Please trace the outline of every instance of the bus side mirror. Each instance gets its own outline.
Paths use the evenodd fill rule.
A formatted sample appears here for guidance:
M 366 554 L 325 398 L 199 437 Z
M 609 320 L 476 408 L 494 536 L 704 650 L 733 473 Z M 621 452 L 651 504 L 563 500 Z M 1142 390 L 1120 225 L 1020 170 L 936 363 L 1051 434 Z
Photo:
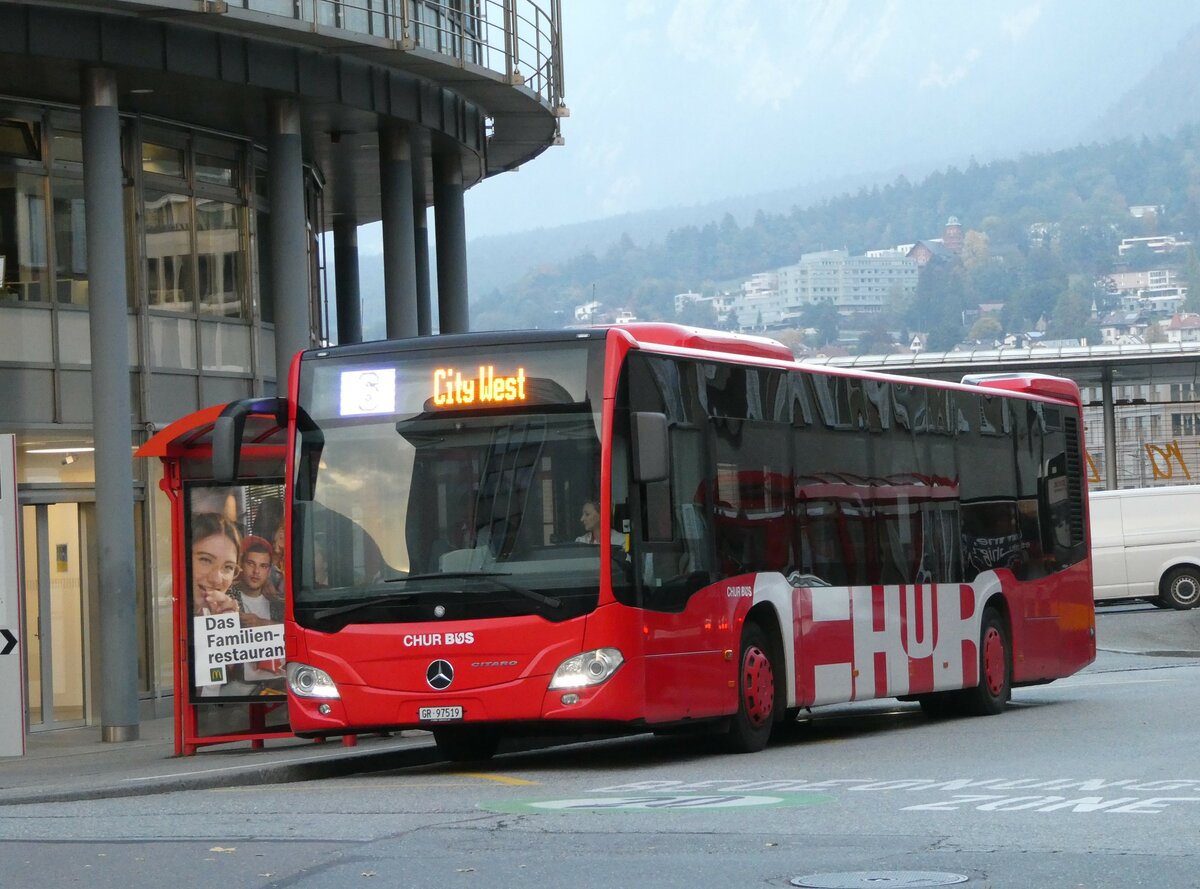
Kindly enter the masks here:
M 653 412 L 634 412 L 633 417 L 633 437 L 635 481 L 639 483 L 648 483 L 666 480 L 669 476 L 668 435 L 667 419 L 665 414 Z
M 237 479 L 246 417 L 252 414 L 275 416 L 277 422 L 281 427 L 286 425 L 286 401 L 279 398 L 256 398 L 229 402 L 215 421 L 212 434 L 212 473 L 214 481 L 228 485 Z

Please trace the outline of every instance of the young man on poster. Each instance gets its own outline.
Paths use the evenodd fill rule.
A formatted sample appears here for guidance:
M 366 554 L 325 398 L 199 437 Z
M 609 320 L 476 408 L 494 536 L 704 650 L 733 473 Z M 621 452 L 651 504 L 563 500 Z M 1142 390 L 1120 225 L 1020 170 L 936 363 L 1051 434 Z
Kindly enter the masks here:
M 257 627 L 282 623 L 284 606 L 282 596 L 271 582 L 273 547 L 265 538 L 249 535 L 242 543 L 239 581 L 229 593 L 239 605 L 241 625 L 245 627 Z M 283 660 L 270 660 L 243 664 L 242 677 L 246 683 L 253 683 L 258 687 L 246 693 L 255 694 L 267 688 L 276 688 L 282 692 Z

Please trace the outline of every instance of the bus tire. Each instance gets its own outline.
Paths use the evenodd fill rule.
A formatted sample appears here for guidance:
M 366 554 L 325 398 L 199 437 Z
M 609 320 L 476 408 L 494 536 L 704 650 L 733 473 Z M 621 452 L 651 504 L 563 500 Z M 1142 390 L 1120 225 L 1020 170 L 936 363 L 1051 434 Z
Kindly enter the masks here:
M 774 649 L 764 631 L 757 623 L 747 622 L 742 634 L 738 663 L 738 710 L 730 720 L 728 728 L 722 739 L 722 745 L 728 752 L 745 753 L 761 751 L 767 745 L 782 702 L 776 692 L 775 670 L 773 660 Z
M 961 711 L 965 715 L 994 715 L 1002 712 L 1011 696 L 1011 651 L 1007 629 L 1003 618 L 998 610 L 990 608 L 984 612 L 979 647 L 979 685 L 957 693 Z
M 1200 602 L 1200 572 L 1193 566 L 1179 566 L 1166 573 L 1161 583 L 1160 590 L 1160 601 L 1164 607 L 1180 610 L 1195 608 Z
M 468 726 L 456 726 L 433 729 L 434 740 L 439 753 L 451 762 L 474 762 L 490 760 L 495 754 L 500 740 L 499 733 L 490 727 Z

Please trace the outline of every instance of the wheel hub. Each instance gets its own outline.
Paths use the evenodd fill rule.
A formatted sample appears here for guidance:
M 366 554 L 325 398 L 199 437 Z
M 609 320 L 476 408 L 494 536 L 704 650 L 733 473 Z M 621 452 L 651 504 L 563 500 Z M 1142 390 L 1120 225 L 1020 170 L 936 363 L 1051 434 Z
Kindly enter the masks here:
M 1173 586 L 1173 594 L 1177 602 L 1187 605 L 1195 602 L 1200 594 L 1200 589 L 1193 578 L 1189 577 L 1180 577 L 1175 582 Z
M 983 642 L 983 659 L 985 675 L 984 680 L 991 696 L 998 696 L 1003 692 L 1005 675 L 1005 656 L 1003 640 L 999 631 L 993 626 L 987 629 Z
M 745 653 L 742 666 L 742 682 L 745 710 L 748 717 L 753 725 L 760 726 L 772 718 L 775 698 L 773 671 L 770 660 L 764 651 L 756 646 L 750 646 Z

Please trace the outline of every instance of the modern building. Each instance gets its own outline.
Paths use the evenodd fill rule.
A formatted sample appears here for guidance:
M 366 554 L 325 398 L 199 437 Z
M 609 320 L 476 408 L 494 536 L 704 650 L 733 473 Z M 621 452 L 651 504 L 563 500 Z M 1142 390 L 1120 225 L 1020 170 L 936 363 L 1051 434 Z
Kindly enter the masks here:
M 1123 257 L 1130 252 L 1139 249 L 1145 249 L 1156 254 L 1162 254 L 1171 253 L 1178 249 L 1182 249 L 1191 246 L 1191 241 L 1179 239 L 1170 235 L 1123 238 L 1118 246 L 1118 254 Z
M 898 256 L 850 256 L 847 250 L 830 250 L 802 255 L 798 264 L 778 269 L 778 289 L 787 306 L 797 308 L 824 303 L 832 304 L 843 314 L 874 313 L 882 310 L 901 296 L 909 296 L 915 293 L 918 279 L 918 267 L 915 260 Z
M 559 141 L 563 102 L 559 0 L 108 0 L 0 2 L 0 433 L 16 434 L 23 540 L 27 720 L 30 731 L 97 722 L 106 741 L 135 737 L 139 719 L 170 707 L 172 680 L 170 528 L 167 505 L 158 490 L 160 468 L 129 455 L 152 432 L 197 407 L 284 389 L 290 356 L 311 344 L 362 339 L 362 307 L 357 278 L 357 226 L 382 221 L 388 336 L 468 330 L 464 192 L 486 178 L 519 167 Z

